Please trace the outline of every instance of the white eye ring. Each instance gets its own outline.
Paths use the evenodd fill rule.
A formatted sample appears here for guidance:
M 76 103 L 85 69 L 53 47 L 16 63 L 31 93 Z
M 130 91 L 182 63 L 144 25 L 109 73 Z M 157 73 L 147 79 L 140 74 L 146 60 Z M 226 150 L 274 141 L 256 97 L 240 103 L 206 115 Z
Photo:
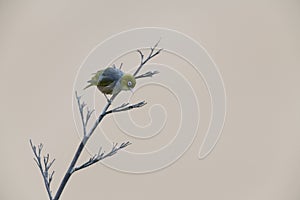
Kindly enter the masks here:
M 127 84 L 130 88 L 132 86 L 132 82 L 130 81 L 129 80 Z

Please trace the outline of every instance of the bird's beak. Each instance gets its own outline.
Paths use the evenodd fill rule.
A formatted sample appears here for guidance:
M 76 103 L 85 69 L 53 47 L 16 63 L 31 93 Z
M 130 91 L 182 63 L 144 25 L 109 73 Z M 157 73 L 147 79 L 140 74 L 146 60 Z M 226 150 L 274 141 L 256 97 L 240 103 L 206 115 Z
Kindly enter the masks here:
M 130 88 L 131 93 L 133 94 L 134 92 L 132 88 Z

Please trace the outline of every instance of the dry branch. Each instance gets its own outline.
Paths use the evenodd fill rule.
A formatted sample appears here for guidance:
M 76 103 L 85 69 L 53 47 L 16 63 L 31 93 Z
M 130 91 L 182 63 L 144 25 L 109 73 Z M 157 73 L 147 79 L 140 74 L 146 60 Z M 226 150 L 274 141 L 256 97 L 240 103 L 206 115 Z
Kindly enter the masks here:
M 85 102 L 81 102 L 81 96 L 78 96 L 77 92 L 75 92 L 77 102 L 80 114 L 83 132 L 83 137 L 67 170 L 64 176 L 54 197 L 52 196 L 51 187 L 51 182 L 53 178 L 54 171 L 50 172 L 50 169 L 55 160 L 50 161 L 50 156 L 48 154 L 42 158 L 41 156 L 43 145 L 39 144 L 38 146 L 33 145 L 32 141 L 30 139 L 30 144 L 34 154 L 34 159 L 42 175 L 47 192 L 50 200 L 58 200 L 60 197 L 69 179 L 73 173 L 80 170 L 90 166 L 108 157 L 112 156 L 122 149 L 126 147 L 132 143 L 129 142 L 124 142 L 119 145 L 117 143 L 113 145 L 112 149 L 108 153 L 102 152 L 101 146 L 99 152 L 84 163 L 78 166 L 76 164 L 86 144 L 91 137 L 97 127 L 101 122 L 106 115 L 113 113 L 127 111 L 144 106 L 147 103 L 144 101 L 134 104 L 125 103 L 115 108 L 108 110 L 114 100 L 118 94 L 114 95 L 110 98 L 91 128 L 87 131 L 87 126 L 89 122 L 91 116 L 94 110 L 90 110 L 87 106 Z M 137 69 L 133 75 L 136 79 L 150 77 L 158 73 L 158 71 L 150 71 L 140 75 L 138 75 L 139 72 L 146 63 L 161 52 L 163 49 L 156 49 L 159 43 L 159 40 L 150 50 L 149 55 L 144 59 L 144 55 L 141 50 L 136 50 L 140 55 L 141 59 L 140 63 Z M 122 62 L 119 68 L 121 68 L 123 63 Z

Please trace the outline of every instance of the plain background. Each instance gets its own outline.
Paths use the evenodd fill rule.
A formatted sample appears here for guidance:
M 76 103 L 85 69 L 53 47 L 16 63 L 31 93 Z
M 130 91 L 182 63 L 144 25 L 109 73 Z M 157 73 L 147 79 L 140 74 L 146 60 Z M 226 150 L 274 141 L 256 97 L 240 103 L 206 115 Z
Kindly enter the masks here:
M 197 156 L 202 137 L 197 137 L 190 149 L 174 164 L 168 168 L 155 173 L 136 175 L 117 172 L 101 165 L 95 166 L 74 175 L 64 191 L 62 199 L 145 199 L 199 199 L 216 200 L 220 199 L 241 200 L 300 200 L 300 137 L 299 133 L 300 105 L 299 82 L 300 64 L 300 4 L 298 0 L 208 1 L 72 1 L 63 0 L 57 1 L 11 1 L 0 0 L 0 56 L 1 126 L 0 153 L 1 157 L 0 172 L 0 199 L 48 199 L 39 172 L 34 163 L 28 141 L 30 137 L 36 142 L 44 142 L 46 151 L 57 159 L 54 167 L 56 171 L 53 187 L 55 191 L 79 141 L 75 133 L 71 103 L 73 82 L 80 65 L 91 49 L 111 35 L 128 29 L 147 26 L 155 26 L 175 29 L 192 37 L 205 47 L 219 67 L 225 83 L 227 95 L 227 116 L 223 134 L 212 154 L 204 160 L 198 160 Z M 89 157 L 85 152 L 81 161 Z

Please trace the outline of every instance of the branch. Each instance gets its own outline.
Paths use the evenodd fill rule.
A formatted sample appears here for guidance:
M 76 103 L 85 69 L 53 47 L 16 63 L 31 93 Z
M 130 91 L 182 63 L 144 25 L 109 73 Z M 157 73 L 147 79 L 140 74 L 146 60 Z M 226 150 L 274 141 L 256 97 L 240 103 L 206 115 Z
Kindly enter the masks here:
M 130 145 L 132 143 L 128 142 L 125 142 L 118 146 L 118 143 L 114 144 L 110 152 L 106 154 L 104 153 L 106 152 L 101 152 L 102 148 L 99 149 L 99 152 L 89 159 L 88 161 L 81 165 L 75 168 L 74 167 L 74 172 L 85 168 L 90 166 L 108 157 L 112 156 L 118 152 L 120 150 Z
M 137 79 L 141 78 L 152 77 L 154 75 L 159 73 L 159 71 L 149 71 L 145 73 L 137 76 L 134 78 Z
M 87 133 L 86 126 L 90 118 L 89 114 L 87 114 L 88 117 L 84 118 L 83 110 L 85 106 L 86 106 L 84 102 L 82 104 L 80 101 L 81 97 L 75 92 L 76 97 L 78 104 L 80 112 L 82 111 L 81 118 L 82 123 L 84 131 L 84 135 L 77 149 L 69 167 L 66 173 L 65 174 L 63 179 L 54 198 L 54 200 L 58 200 L 60 197 L 69 179 L 73 173 L 74 171 L 75 166 L 87 142 L 92 135 L 95 130 L 105 116 L 107 110 L 110 106 L 113 100 L 116 98 L 117 94 L 112 96 L 107 103 L 102 112 L 98 117 L 91 129 Z M 87 107 L 88 113 L 89 113 L 89 109 Z
M 129 103 L 125 103 L 120 106 L 110 110 L 106 112 L 106 114 L 110 114 L 115 112 L 119 112 L 131 110 L 132 109 L 141 107 L 147 104 L 145 101 L 144 101 L 134 104 L 129 105 Z
M 89 120 L 91 116 L 94 111 L 95 110 L 90 110 L 87 106 L 87 113 L 85 118 L 84 115 L 84 108 L 86 107 L 86 103 L 85 102 L 81 103 L 80 100 L 81 100 L 81 96 L 78 96 L 77 91 L 75 93 L 77 101 L 80 114 L 83 130 L 84 135 L 85 137 L 87 133 L 86 128 Z
M 87 142 L 94 132 L 97 127 L 106 115 L 111 113 L 114 112 L 119 112 L 127 110 L 131 110 L 131 109 L 140 107 L 146 104 L 145 102 L 141 102 L 136 104 L 130 105 L 126 104 L 126 106 L 118 107 L 109 111 L 107 111 L 111 104 L 118 94 L 112 96 L 107 103 L 102 112 L 98 117 L 91 129 L 87 132 L 86 127 L 90 118 L 90 116 L 93 111 L 92 111 L 87 108 L 87 117 L 84 118 L 84 112 L 83 112 L 85 105 L 86 107 L 85 102 L 81 103 L 81 97 L 79 97 L 76 91 L 76 97 L 78 104 L 80 112 L 82 112 L 81 117 L 82 124 L 84 128 L 85 133 L 80 144 L 77 149 L 72 161 L 63 179 L 53 200 L 58 200 L 68 181 L 72 174 L 76 171 L 78 171 L 80 167 L 75 167 L 76 164 Z M 95 159 L 91 159 L 80 168 L 84 168 L 89 166 L 103 159 L 113 155 L 119 151 L 119 150 L 124 148 L 130 144 L 129 142 L 125 142 L 127 143 L 123 143 L 118 147 L 114 145 L 114 146 L 110 153 L 109 153 L 105 155 L 103 154 L 100 158 L 101 154 L 100 153 L 96 154 L 99 155 L 96 157 L 92 157 Z
M 64 176 L 54 197 L 52 197 L 50 186 L 54 174 L 53 170 L 50 174 L 49 171 L 54 161 L 55 160 L 49 161 L 49 154 L 45 155 L 42 162 L 41 157 L 41 153 L 43 146 L 42 144 L 38 145 L 38 150 L 35 145 L 33 145 L 31 139 L 30 141 L 31 147 L 33 151 L 35 157 L 34 159 L 40 170 L 42 174 L 47 192 L 50 200 L 58 200 L 71 176 L 74 172 L 92 165 L 108 157 L 112 156 L 122 149 L 126 147 L 132 143 L 128 142 L 122 143 L 119 147 L 118 144 L 114 144 L 110 152 L 106 154 L 103 152 L 101 152 L 101 147 L 98 153 L 83 164 L 77 167 L 75 167 L 78 160 L 86 144 L 94 132 L 97 127 L 101 122 L 106 115 L 112 113 L 126 111 L 146 105 L 146 102 L 144 101 L 134 104 L 125 103 L 120 106 L 115 108 L 108 111 L 109 108 L 114 100 L 118 94 L 113 95 L 108 101 L 107 103 L 89 131 L 87 130 L 87 126 L 91 116 L 94 110 L 90 110 L 87 106 L 85 102 L 81 102 L 81 96 L 78 96 L 77 92 L 75 92 L 81 120 L 83 131 L 83 137 L 67 170 Z M 163 49 L 156 49 L 159 43 L 159 40 L 151 49 L 150 47 L 150 52 L 146 59 L 144 59 L 144 54 L 139 50 L 137 50 L 141 56 L 141 60 L 140 64 L 134 74 L 133 74 L 137 80 L 138 78 L 151 77 L 159 72 L 157 71 L 150 71 L 140 75 L 137 75 L 143 66 L 151 59 L 160 53 Z M 122 66 L 122 62 L 119 68 L 123 67 Z
M 49 162 L 50 156 L 49 158 L 49 154 L 43 157 L 43 161 L 42 162 L 41 155 L 43 147 L 43 145 L 41 142 L 37 147 L 34 145 L 30 139 L 30 144 L 34 154 L 34 160 L 39 168 L 42 175 L 47 192 L 50 200 L 53 200 L 51 188 L 51 182 L 53 178 L 55 171 L 49 172 L 50 169 L 55 160 L 55 159 Z
M 140 51 L 142 50 L 137 50 L 137 51 L 140 55 L 141 59 L 140 64 L 137 69 L 133 75 L 135 78 L 138 77 L 137 75 L 143 66 L 151 59 L 160 53 L 163 49 L 160 49 L 156 50 L 157 47 L 160 41 L 160 39 L 154 46 L 150 48 L 150 52 L 146 59 L 144 59 L 144 54 Z M 141 76 L 140 78 L 142 78 Z

